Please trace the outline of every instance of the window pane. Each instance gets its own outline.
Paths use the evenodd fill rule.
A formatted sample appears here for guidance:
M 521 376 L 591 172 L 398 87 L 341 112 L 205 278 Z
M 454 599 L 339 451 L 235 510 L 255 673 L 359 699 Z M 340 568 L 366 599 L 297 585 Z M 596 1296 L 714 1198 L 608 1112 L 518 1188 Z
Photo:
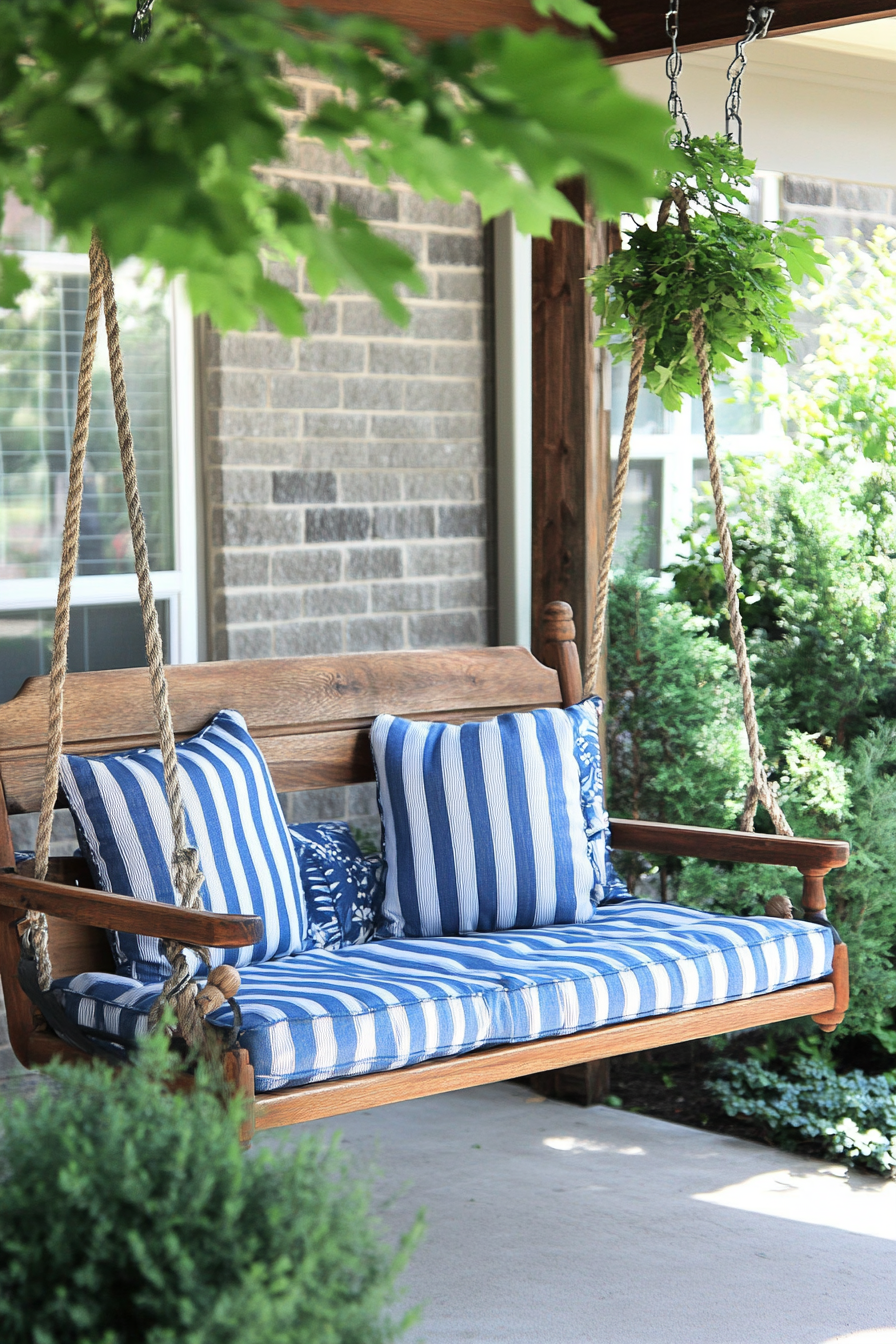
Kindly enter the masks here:
M 661 509 L 663 460 L 639 460 L 631 463 L 625 489 L 615 551 L 615 566 L 621 567 L 633 559 L 639 568 L 655 573 L 659 573 L 660 561 Z M 613 462 L 614 473 L 618 465 Z
M 762 427 L 761 411 L 752 400 L 746 400 L 744 391 L 733 383 L 729 376 L 723 375 L 714 380 L 713 387 L 716 424 L 719 435 L 759 435 Z M 702 402 L 698 397 L 692 400 L 691 429 L 693 434 L 704 435 Z M 762 377 L 762 356 L 751 353 L 748 366 L 750 380 L 757 381 Z
M 0 579 L 54 577 L 58 570 L 82 333 L 88 286 L 88 275 L 42 270 L 16 310 L 0 310 Z M 162 288 L 150 282 L 140 283 L 133 268 L 119 267 L 116 287 L 130 410 L 151 565 L 157 569 L 174 569 L 169 321 Z M 87 453 L 78 574 L 129 573 L 133 563 L 109 379 L 108 360 L 101 320 L 93 385 L 93 404 Z
M 694 458 L 692 462 L 692 488 L 702 494 L 704 493 L 700 488 L 703 484 L 710 482 L 710 475 L 708 462 L 706 458 Z
M 672 416 L 665 409 L 660 398 L 646 391 L 643 384 L 639 395 L 635 423 L 635 432 L 639 434 L 667 434 L 672 432 Z M 620 434 L 623 424 L 628 391 L 629 373 L 629 363 L 612 364 L 611 433 Z
M 68 671 L 102 670 L 146 665 L 146 660 L 140 606 L 135 603 L 72 607 L 69 646 Z M 48 674 L 50 667 L 54 619 L 54 610 L 39 610 L 0 613 L 0 703 L 12 698 L 29 676 Z M 164 650 L 167 659 L 169 642 L 169 602 L 160 600 L 157 605 Z

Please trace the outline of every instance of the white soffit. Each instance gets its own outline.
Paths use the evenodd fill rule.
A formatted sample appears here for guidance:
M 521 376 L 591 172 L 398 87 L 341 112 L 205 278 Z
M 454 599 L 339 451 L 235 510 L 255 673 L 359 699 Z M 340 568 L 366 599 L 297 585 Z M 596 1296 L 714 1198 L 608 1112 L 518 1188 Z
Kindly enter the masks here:
M 896 18 L 849 25 L 795 37 L 772 38 L 750 45 L 743 89 L 744 149 L 762 170 L 896 187 Z M 680 90 L 694 134 L 710 134 L 723 130 L 726 71 L 735 51 L 732 46 L 684 54 Z M 633 91 L 665 103 L 669 93 L 662 58 L 617 66 L 624 84 Z
M 825 50 L 834 50 L 853 55 L 896 61 L 896 17 L 840 26 L 790 37 L 786 41 L 803 46 L 818 47 Z

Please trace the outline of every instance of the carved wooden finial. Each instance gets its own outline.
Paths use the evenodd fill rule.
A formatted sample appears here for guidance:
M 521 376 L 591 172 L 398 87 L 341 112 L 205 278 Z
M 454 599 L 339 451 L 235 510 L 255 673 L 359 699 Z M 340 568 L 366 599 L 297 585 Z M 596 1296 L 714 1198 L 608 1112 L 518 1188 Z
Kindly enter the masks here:
M 572 608 L 566 601 L 555 601 L 546 605 L 543 615 L 543 635 L 545 643 L 575 642 L 576 634 Z
M 765 913 L 767 917 L 785 919 L 793 919 L 793 907 L 789 898 L 786 895 L 780 894 L 771 897 L 765 906 Z

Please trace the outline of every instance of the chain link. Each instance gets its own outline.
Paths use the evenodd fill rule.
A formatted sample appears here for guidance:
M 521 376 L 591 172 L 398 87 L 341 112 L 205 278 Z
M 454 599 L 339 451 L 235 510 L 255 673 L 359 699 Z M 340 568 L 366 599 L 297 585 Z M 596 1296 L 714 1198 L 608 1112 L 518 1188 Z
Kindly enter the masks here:
M 681 74 L 683 64 L 681 55 L 678 49 L 679 19 L 679 8 L 680 0 L 668 0 L 669 7 L 666 14 L 666 33 L 670 43 L 670 52 L 666 60 L 665 68 L 670 87 L 667 107 L 677 129 L 680 120 L 684 129 L 679 133 L 682 142 L 686 144 L 690 141 L 691 131 L 678 88 L 678 80 Z
M 743 127 L 740 112 L 743 78 L 747 63 L 745 48 L 749 43 L 767 36 L 775 12 L 774 7 L 750 4 L 747 13 L 747 25 L 745 35 L 736 44 L 734 57 L 728 69 L 729 89 L 725 106 L 725 132 L 729 140 L 736 140 L 738 146 L 742 146 Z
M 149 37 L 152 27 L 152 12 L 154 0 L 138 0 L 132 24 L 131 34 L 133 38 L 139 42 L 143 42 Z

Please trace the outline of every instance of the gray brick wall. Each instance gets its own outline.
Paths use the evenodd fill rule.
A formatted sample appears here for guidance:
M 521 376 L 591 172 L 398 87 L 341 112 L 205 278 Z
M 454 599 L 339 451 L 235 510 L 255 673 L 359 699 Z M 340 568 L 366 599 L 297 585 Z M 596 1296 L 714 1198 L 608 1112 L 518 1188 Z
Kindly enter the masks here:
M 310 340 L 288 340 L 262 328 L 241 336 L 205 332 L 206 476 L 209 509 L 210 637 L 214 657 L 230 659 L 487 643 L 492 625 L 488 555 L 490 476 L 486 426 L 488 321 L 482 226 L 474 203 L 425 202 L 400 184 L 391 193 L 371 189 L 344 161 L 295 136 L 278 178 L 301 193 L 317 213 L 336 200 L 351 205 L 417 258 L 427 283 L 426 296 L 409 298 L 410 328 L 397 328 L 362 294 L 341 291 L 323 304 L 310 293 L 301 268 L 276 272 L 308 302 Z M 296 82 L 307 107 L 326 87 L 306 78 Z
M 880 224 L 896 228 L 896 188 L 790 175 L 784 175 L 782 187 L 782 212 L 784 219 L 811 216 L 829 248 L 841 239 L 853 237 L 856 231 L 868 239 Z

